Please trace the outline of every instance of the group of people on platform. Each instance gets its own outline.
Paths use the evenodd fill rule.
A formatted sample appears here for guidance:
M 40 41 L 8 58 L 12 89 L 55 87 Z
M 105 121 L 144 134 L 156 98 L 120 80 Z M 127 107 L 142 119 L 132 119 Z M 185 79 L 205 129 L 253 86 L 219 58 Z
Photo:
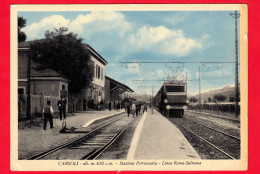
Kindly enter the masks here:
M 133 116 L 134 118 L 135 114 L 137 116 L 140 114 L 142 106 L 140 102 L 138 104 L 132 103 L 131 105 L 131 102 L 127 102 L 129 103 L 126 103 L 126 107 L 125 108 L 127 112 L 128 118 L 130 114 L 130 112 Z M 147 112 L 147 106 L 146 102 L 143 106 L 143 113 L 146 112 Z
M 112 109 L 119 110 L 117 109 L 122 109 L 124 107 L 122 103 L 123 102 L 117 101 L 112 101 L 106 102 L 102 100 L 99 102 L 95 102 L 95 100 L 94 99 L 90 99 L 89 101 L 88 99 L 88 103 L 86 100 L 84 100 L 83 105 L 88 107 L 83 110 L 91 109 L 96 110 L 105 110 L 107 108 L 111 111 Z
M 138 104 L 134 104 L 136 103 L 131 101 L 123 103 L 122 105 L 122 102 L 116 101 L 109 101 L 108 103 L 108 107 L 109 111 L 111 111 L 113 105 L 113 108 L 117 110 L 125 108 L 125 110 L 127 113 L 128 117 L 132 114 L 134 118 L 134 116 L 138 116 L 140 113 L 142 108 L 143 108 L 142 113 L 147 112 L 147 103 L 141 104 L 141 102 L 138 102 Z M 44 124 L 44 130 L 46 130 L 47 122 L 49 120 L 51 129 L 54 128 L 53 125 L 53 118 L 54 114 L 53 109 L 51 105 L 51 101 L 47 101 L 47 105 L 43 108 Z M 59 113 L 60 119 L 61 121 L 66 119 L 66 106 L 67 102 L 65 97 L 62 96 L 60 100 L 57 103 L 57 105 L 59 109 Z M 104 108 L 104 104 L 102 100 L 101 101 L 99 105 L 100 105 L 100 107 Z M 103 109 L 102 109 L 100 110 L 105 110 Z
M 112 105 L 114 109 L 117 110 L 124 108 L 123 107 L 122 102 L 116 101 L 109 101 L 108 104 L 108 108 L 110 112 L 112 109 Z
M 97 110 L 101 110 L 99 111 L 104 110 L 105 107 L 104 104 L 103 100 L 99 101 L 101 102 L 97 102 L 93 99 L 89 99 L 88 102 L 85 100 L 83 101 L 83 105 L 88 107 L 82 110 L 87 110 L 87 108 L 90 109 Z

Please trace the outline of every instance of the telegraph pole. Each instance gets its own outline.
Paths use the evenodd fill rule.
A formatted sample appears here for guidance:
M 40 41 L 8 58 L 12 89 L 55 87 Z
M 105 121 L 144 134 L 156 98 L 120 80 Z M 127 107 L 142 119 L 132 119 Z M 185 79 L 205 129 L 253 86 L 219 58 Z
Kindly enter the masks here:
M 31 78 L 30 80 L 31 74 L 31 61 L 30 54 L 29 52 L 27 67 L 27 106 L 26 115 L 27 119 L 30 119 L 31 117 L 31 104 L 30 89 L 30 82 Z
M 199 68 L 199 107 L 201 111 L 201 85 L 200 82 L 201 84 L 201 79 L 200 74 L 201 76 L 200 71 L 200 65 Z
M 240 16 L 240 12 L 239 14 L 236 10 L 235 13 L 230 13 L 230 14 L 235 20 L 235 113 L 237 118 L 239 114 L 238 113 L 238 107 L 239 109 L 238 102 L 239 97 L 238 80 L 238 32 L 237 25 L 238 19 Z
M 186 68 L 186 95 L 187 97 L 187 88 L 188 84 L 187 83 L 188 83 L 187 70 Z

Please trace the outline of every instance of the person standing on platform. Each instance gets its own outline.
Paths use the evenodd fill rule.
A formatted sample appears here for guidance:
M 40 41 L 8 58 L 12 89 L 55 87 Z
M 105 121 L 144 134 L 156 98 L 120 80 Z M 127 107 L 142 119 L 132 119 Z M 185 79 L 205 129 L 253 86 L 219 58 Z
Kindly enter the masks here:
M 100 103 L 100 110 L 105 110 L 102 108 L 104 108 L 103 104 L 103 100 L 101 100 Z
M 126 103 L 126 108 L 128 117 L 129 117 L 130 111 L 130 103 Z
M 120 110 L 120 104 L 118 100 L 117 103 L 117 110 Z
M 111 101 L 109 101 L 109 111 L 111 111 L 111 105 L 112 105 Z
M 138 113 L 140 113 L 141 109 L 141 104 L 139 100 L 138 109 Z
M 138 116 L 139 108 L 139 104 L 136 105 L 136 111 L 135 109 L 136 115 L 137 116 Z
M 61 97 L 61 100 L 58 101 L 57 105 L 59 109 L 60 120 L 62 120 L 62 116 L 63 114 L 63 118 L 66 119 L 66 101 L 65 97 Z
M 133 118 L 135 116 L 136 108 L 135 104 L 133 102 L 132 105 L 131 110 L 133 114 Z
M 48 119 L 50 123 L 50 127 L 51 129 L 54 128 L 53 125 L 53 109 L 51 105 L 51 101 L 47 101 L 47 106 L 45 106 L 43 110 L 44 118 L 44 130 L 46 130 L 47 122 Z
M 144 106 L 143 113 L 146 112 L 147 112 L 147 104 L 145 102 Z

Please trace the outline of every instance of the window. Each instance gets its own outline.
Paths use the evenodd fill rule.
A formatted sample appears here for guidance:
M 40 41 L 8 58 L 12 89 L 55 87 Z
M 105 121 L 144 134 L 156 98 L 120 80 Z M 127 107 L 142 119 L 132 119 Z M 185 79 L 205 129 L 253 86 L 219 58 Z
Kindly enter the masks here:
M 100 66 L 98 66 L 98 79 L 100 79 Z
M 185 92 L 185 86 L 165 86 L 166 90 L 166 92 Z
M 98 65 L 96 63 L 96 78 L 98 78 Z
M 62 90 L 65 90 L 65 85 L 62 85 Z
M 18 94 L 26 94 L 26 86 L 18 86 Z
M 101 80 L 103 80 L 103 69 L 101 67 Z
M 25 94 L 25 89 L 23 88 L 18 88 L 18 94 Z
M 96 66 L 96 78 L 99 79 L 101 78 L 101 67 L 97 65 Z

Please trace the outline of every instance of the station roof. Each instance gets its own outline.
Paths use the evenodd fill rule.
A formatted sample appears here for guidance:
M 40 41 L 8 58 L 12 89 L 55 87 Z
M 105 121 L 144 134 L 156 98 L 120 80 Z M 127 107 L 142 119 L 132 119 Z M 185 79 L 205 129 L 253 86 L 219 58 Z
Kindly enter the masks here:
M 134 92 L 131 88 L 126 85 L 119 82 L 107 76 L 105 76 L 106 79 L 110 81 L 110 92 L 113 92 L 117 94 L 121 94 L 125 92 Z

